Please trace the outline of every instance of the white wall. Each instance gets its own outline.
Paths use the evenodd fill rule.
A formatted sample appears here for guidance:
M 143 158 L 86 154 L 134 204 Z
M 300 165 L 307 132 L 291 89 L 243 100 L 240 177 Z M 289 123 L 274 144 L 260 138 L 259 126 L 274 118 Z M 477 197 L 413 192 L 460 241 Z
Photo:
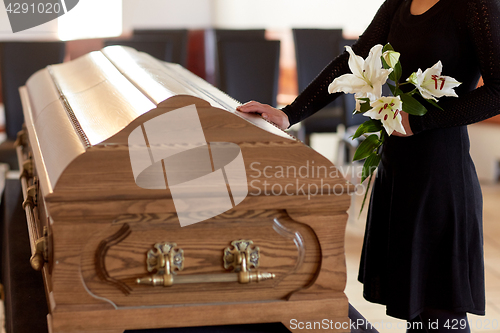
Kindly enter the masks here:
M 122 0 L 80 0 L 78 4 L 71 10 L 58 18 L 59 39 L 63 40 L 69 40 L 95 38 L 115 37 L 122 34 Z
M 343 28 L 347 36 L 359 36 L 365 29 L 384 0 L 266 0 L 214 0 L 214 26 L 222 28 L 258 28 L 262 27 L 273 28 Z
M 187 28 L 194 29 L 211 27 L 212 23 L 212 16 L 213 1 L 209 0 L 123 0 L 123 28 L 124 32 L 129 32 L 135 28 L 169 28 L 173 29 L 178 28 Z
M 19 32 L 13 34 L 4 4 L 0 2 L 0 41 L 4 40 L 66 40 L 117 36 L 121 34 L 121 23 L 122 13 L 121 0 L 80 0 L 76 7 L 58 18 L 41 25 Z
M 499 124 L 483 123 L 468 125 L 468 129 L 470 138 L 470 153 L 476 167 L 476 170 L 479 180 L 485 182 L 493 183 L 497 181 L 499 175 L 500 153 L 500 145 L 497 143 L 500 142 L 500 128 Z
M 343 28 L 348 36 L 357 36 L 362 33 L 384 0 L 242 0 L 123 0 L 123 17 L 124 31 L 130 31 L 134 28 L 207 28 L 211 27 L 224 28 L 257 28 L 286 29 L 294 27 L 301 28 Z

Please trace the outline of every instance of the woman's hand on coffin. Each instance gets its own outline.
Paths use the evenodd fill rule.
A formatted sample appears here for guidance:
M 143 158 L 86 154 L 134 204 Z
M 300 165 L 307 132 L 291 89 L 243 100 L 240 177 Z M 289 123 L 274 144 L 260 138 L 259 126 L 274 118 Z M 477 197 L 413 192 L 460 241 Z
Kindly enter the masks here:
M 255 101 L 251 101 L 237 107 L 236 110 L 247 113 L 257 113 L 261 115 L 265 119 L 276 124 L 280 128 L 284 130 L 288 128 L 290 125 L 288 117 L 284 112 L 269 105 L 260 103 Z

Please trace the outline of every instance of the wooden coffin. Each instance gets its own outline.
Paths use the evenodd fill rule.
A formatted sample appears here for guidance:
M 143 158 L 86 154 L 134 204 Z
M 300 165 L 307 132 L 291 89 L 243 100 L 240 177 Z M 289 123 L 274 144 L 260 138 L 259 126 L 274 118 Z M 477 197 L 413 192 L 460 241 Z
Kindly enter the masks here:
M 42 270 L 49 307 L 48 324 L 50 332 L 122 332 L 127 329 L 161 328 L 252 323 L 281 322 L 293 331 L 324 331 L 325 319 L 335 328 L 346 331 L 348 318 L 348 302 L 344 292 L 346 273 L 344 253 L 344 234 L 350 200 L 348 184 L 332 163 L 310 148 L 257 115 L 237 112 L 235 108 L 239 103 L 180 66 L 163 62 L 129 48 L 112 46 L 63 64 L 50 66 L 34 74 L 20 90 L 26 125 L 18 140 L 18 149 L 32 251 L 32 267 Z M 323 327 L 307 330 L 300 323 L 323 321 Z

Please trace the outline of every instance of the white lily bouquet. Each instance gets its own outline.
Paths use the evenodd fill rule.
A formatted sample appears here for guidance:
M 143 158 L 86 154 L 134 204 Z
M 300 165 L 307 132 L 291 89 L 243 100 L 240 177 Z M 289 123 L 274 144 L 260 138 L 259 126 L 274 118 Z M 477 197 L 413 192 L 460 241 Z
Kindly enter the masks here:
M 419 95 L 437 108 L 442 109 L 437 103 L 437 98 L 444 96 L 451 96 L 458 97 L 453 89 L 462 83 L 451 77 L 441 75 L 442 65 L 440 61 L 423 72 L 419 69 L 410 75 L 404 83 L 399 83 L 402 73 L 402 67 L 399 59 L 401 53 L 395 52 L 390 44 L 383 46 L 379 44 L 371 48 L 368 56 L 365 60 L 354 53 L 350 46 L 345 46 L 350 55 L 348 64 L 352 74 L 345 74 L 335 79 L 328 87 L 329 93 L 343 92 L 348 93 L 353 93 L 356 100 L 356 109 L 354 113 L 361 113 L 371 119 L 360 125 L 353 136 L 353 140 L 363 135 L 366 137 L 356 150 L 353 161 L 366 159 L 363 165 L 361 183 L 370 176 L 367 188 L 369 188 L 374 172 L 380 161 L 380 149 L 385 140 L 395 131 L 406 135 L 402 122 L 401 111 L 414 115 L 423 116 L 428 110 L 412 95 Z M 386 83 L 394 96 L 382 97 L 382 87 Z M 413 84 L 416 88 L 404 94 L 400 87 L 407 84 Z M 394 84 L 387 83 L 388 77 Z M 363 201 L 362 211 L 366 197 Z

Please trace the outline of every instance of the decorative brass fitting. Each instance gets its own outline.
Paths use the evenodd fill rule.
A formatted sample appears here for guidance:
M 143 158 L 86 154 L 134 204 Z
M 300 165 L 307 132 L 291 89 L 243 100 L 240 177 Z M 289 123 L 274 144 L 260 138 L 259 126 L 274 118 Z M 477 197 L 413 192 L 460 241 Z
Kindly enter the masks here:
M 147 269 L 149 273 L 157 272 L 153 275 L 135 280 L 137 284 L 143 284 L 155 286 L 169 286 L 173 285 L 173 276 L 178 271 L 183 270 L 184 261 L 183 250 L 179 248 L 176 248 L 177 243 L 164 242 L 155 244 L 153 249 L 149 250 L 147 254 Z

